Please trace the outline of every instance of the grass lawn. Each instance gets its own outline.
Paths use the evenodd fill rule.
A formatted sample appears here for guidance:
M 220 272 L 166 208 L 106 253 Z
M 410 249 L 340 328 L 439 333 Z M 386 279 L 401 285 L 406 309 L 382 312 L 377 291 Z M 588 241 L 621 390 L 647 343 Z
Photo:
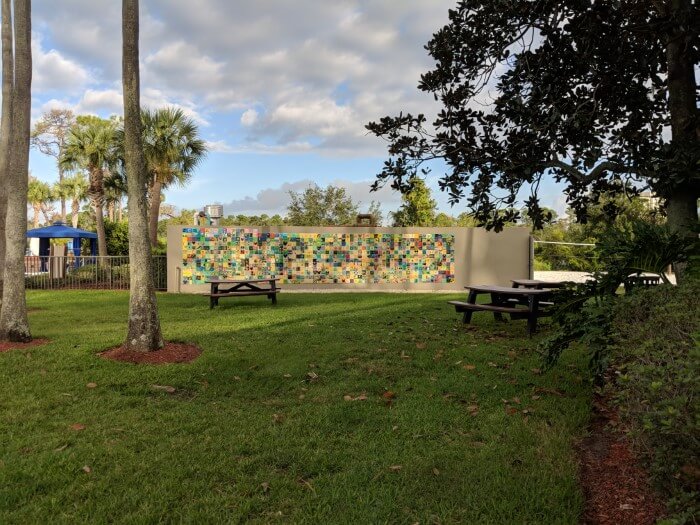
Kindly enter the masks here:
M 49 345 L 0 353 L 0 523 L 153 522 L 438 523 L 577 523 L 582 506 L 571 441 L 584 432 L 590 409 L 585 357 L 568 355 L 554 371 L 538 375 L 540 360 L 534 349 L 538 338 L 527 339 L 525 321 L 497 324 L 489 314 L 475 314 L 473 327 L 464 327 L 444 295 L 386 294 L 282 294 L 274 309 L 264 297 L 225 300 L 212 312 L 205 298 L 183 295 L 158 296 L 165 339 L 197 343 L 205 352 L 192 364 L 153 366 L 104 361 L 96 353 L 121 343 L 125 335 L 128 294 L 120 292 L 29 292 L 33 336 L 51 339 Z M 174 386 L 172 394 L 152 385 Z

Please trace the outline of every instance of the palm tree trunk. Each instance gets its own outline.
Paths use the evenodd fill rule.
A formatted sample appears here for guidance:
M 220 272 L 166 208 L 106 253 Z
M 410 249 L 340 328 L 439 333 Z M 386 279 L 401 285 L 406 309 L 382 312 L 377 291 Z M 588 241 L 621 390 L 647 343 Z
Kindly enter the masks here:
M 123 221 L 123 206 L 122 197 L 120 197 L 118 201 L 117 209 L 118 211 L 118 221 L 121 222 Z
M 4 266 L 5 256 L 5 248 L 7 197 L 6 188 L 8 184 L 8 174 L 10 150 L 11 125 L 12 121 L 11 117 L 12 109 L 14 72 L 11 18 L 11 0 L 2 0 L 2 26 L 1 30 L 2 44 L 2 114 L 0 124 L 0 265 Z M 0 270 L 0 312 L 2 308 L 2 300 L 4 276 L 4 272 Z
M 35 229 L 39 227 L 40 209 L 40 205 L 36 204 L 32 204 L 33 212 L 33 228 L 36 228 Z
M 105 258 L 108 254 L 106 240 L 106 234 L 104 222 L 104 212 L 102 202 L 98 199 L 93 198 L 92 201 L 95 218 L 96 231 L 98 238 L 98 255 Z
M 103 172 L 100 167 L 91 166 L 90 170 L 89 185 L 88 193 L 91 200 L 95 216 L 95 222 L 98 239 L 98 253 L 100 257 L 107 257 L 106 235 L 104 223 L 104 195 Z
M 151 197 L 150 202 L 149 225 L 149 236 L 152 248 L 157 246 L 158 219 L 159 221 L 161 199 L 162 185 L 160 181 L 156 178 L 154 178 L 149 192 Z
M 31 336 L 27 315 L 24 272 L 25 268 L 24 260 L 26 247 L 28 172 L 30 136 L 32 61 L 31 50 L 31 0 L 14 0 L 15 79 L 12 114 L 11 154 L 7 195 L 6 250 L 4 270 L 3 307 L 0 316 L 0 338 L 11 341 L 30 342 Z
M 78 226 L 79 215 L 80 207 L 80 200 L 74 198 L 72 201 L 72 224 L 73 228 L 77 228 Z
M 61 195 L 60 199 L 61 220 L 65 225 L 67 217 L 67 213 L 66 200 L 65 195 Z M 59 161 L 58 166 L 59 183 L 62 183 L 64 178 L 64 171 Z
M 140 99 L 139 50 L 139 0 L 122 0 L 122 27 L 123 49 L 122 73 L 123 77 L 125 161 L 128 187 L 129 248 L 130 264 L 130 293 L 128 331 L 124 347 L 128 349 L 145 352 L 158 350 L 163 347 L 163 343 L 153 280 L 151 248 L 149 240 L 146 197 L 147 173 L 143 150 Z

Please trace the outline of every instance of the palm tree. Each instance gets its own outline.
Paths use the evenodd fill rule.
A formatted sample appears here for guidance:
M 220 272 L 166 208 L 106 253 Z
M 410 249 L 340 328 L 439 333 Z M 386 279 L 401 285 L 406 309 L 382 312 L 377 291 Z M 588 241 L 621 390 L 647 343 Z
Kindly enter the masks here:
M 110 166 L 114 166 L 116 155 L 116 124 L 113 120 L 90 119 L 73 127 L 69 133 L 61 161 L 63 167 L 70 170 L 80 167 L 87 169 L 89 176 L 88 194 L 95 214 L 95 220 L 98 239 L 98 250 L 100 256 L 107 256 L 107 249 L 104 222 L 104 209 L 105 199 L 104 180 L 109 171 Z
M 107 206 L 107 213 L 110 221 L 122 221 L 122 199 L 127 192 L 126 181 L 124 177 L 119 173 L 115 171 L 108 175 L 104 180 L 105 198 L 105 202 Z
M 26 247 L 28 174 L 31 106 L 32 55 L 31 50 L 31 0 L 15 0 L 12 12 L 8 0 L 3 0 L 2 7 L 3 87 L 3 118 L 10 117 L 9 147 L 2 152 L 9 163 L 8 168 L 3 174 L 7 197 L 5 258 L 2 262 L 4 286 L 0 316 L 0 339 L 19 342 L 31 341 L 25 296 L 24 259 Z M 5 115 L 5 84 L 12 81 L 11 94 L 11 114 Z M 12 34 L 14 34 L 14 65 L 9 57 L 12 53 Z M 10 31 L 9 19 L 14 21 L 14 32 Z M 3 134 L 8 130 L 3 127 Z
M 87 198 L 88 182 L 85 176 L 80 171 L 73 175 L 64 177 L 63 181 L 56 184 L 54 192 L 66 200 L 71 202 L 71 223 L 74 228 L 78 228 L 78 222 L 81 202 Z
M 130 294 L 127 336 L 124 345 L 126 349 L 144 352 L 157 350 L 163 347 L 163 343 L 152 272 L 153 265 L 148 233 L 146 187 L 149 180 L 145 162 L 140 112 L 139 35 L 139 0 L 122 0 L 122 30 L 123 50 L 122 73 L 124 108 L 124 165 L 128 187 L 130 280 Z
M 0 120 L 0 265 L 4 265 L 5 259 L 5 244 L 7 197 L 6 187 L 9 182 L 8 174 L 10 151 L 11 119 L 14 77 L 13 52 L 11 17 L 11 0 L 2 0 L 1 32 L 2 44 L 2 112 Z M 4 271 L 0 269 L 0 313 L 2 309 L 2 300 L 4 276 Z
M 153 111 L 144 109 L 141 114 L 143 129 L 143 146 L 149 177 L 150 210 L 149 215 L 149 235 L 152 246 L 156 246 L 158 222 L 160 215 L 161 195 L 163 191 L 174 184 L 183 186 L 191 179 L 194 170 L 207 153 L 206 143 L 198 137 L 198 128 L 194 121 L 186 116 L 181 109 L 169 107 Z
M 47 204 L 54 200 L 54 195 L 50 186 L 46 183 L 30 176 L 28 187 L 27 199 L 33 210 L 33 228 L 37 228 L 39 225 L 39 215 L 43 210 L 46 218 L 48 214 L 46 210 Z

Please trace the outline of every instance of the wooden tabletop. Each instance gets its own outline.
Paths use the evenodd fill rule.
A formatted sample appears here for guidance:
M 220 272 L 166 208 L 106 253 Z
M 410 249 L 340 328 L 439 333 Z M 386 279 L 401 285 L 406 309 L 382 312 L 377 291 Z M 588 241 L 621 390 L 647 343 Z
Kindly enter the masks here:
M 471 285 L 469 286 L 465 286 L 465 288 L 475 292 L 488 293 L 496 293 L 512 295 L 533 295 L 548 294 L 552 292 L 551 290 L 547 289 L 519 288 L 508 287 L 493 285 Z
M 539 287 L 545 287 L 549 286 L 555 288 L 562 287 L 565 283 L 561 281 L 546 281 L 530 279 L 512 279 L 511 281 L 512 283 L 520 286 Z
M 276 281 L 280 279 L 276 277 L 261 279 L 224 279 L 214 278 L 206 281 L 206 283 L 219 284 L 229 284 L 252 283 L 260 283 L 265 282 Z

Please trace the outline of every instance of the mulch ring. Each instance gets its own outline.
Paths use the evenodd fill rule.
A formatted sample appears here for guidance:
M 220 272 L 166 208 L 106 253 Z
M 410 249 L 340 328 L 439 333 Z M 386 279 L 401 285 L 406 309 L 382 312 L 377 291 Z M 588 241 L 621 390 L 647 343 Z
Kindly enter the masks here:
M 160 350 L 149 352 L 140 352 L 126 349 L 120 346 L 102 352 L 98 355 L 106 359 L 137 364 L 155 364 L 188 363 L 194 361 L 203 351 L 197 346 L 192 344 L 175 342 L 165 342 L 164 347 Z
M 32 341 L 24 343 L 16 342 L 0 342 L 0 353 L 6 352 L 12 350 L 23 349 L 30 348 L 43 345 L 49 342 L 49 340 L 40 338 L 41 339 L 33 339 Z
M 580 467 L 580 481 L 587 501 L 581 523 L 592 525 L 622 525 L 626 524 L 643 525 L 656 523 L 665 513 L 664 503 L 651 487 L 648 473 L 637 464 L 637 460 L 624 433 L 617 429 L 618 422 L 616 412 L 610 406 L 605 398 L 596 394 L 594 401 L 594 413 L 590 428 L 590 434 L 577 445 Z

